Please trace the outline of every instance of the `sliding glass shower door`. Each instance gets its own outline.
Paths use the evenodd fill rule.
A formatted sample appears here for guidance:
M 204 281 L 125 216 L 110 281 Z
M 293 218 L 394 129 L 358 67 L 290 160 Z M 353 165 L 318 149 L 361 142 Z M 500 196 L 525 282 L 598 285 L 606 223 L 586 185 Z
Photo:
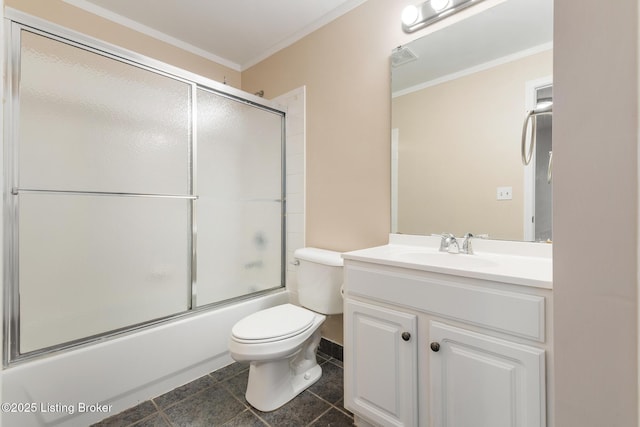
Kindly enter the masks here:
M 202 86 L 189 80 L 15 23 L 12 27 L 10 133 L 5 145 L 8 161 L 5 170 L 5 265 L 6 311 L 5 362 L 66 347 L 189 312 L 193 309 L 283 286 L 283 113 Z
M 189 232 L 190 204 L 185 197 L 190 195 L 190 84 L 28 31 L 21 31 L 18 133 L 16 182 L 12 189 L 16 198 L 19 247 L 18 261 L 20 330 L 20 353 L 27 352 L 184 311 L 189 305 Z
M 197 205 L 197 293 L 196 304 L 200 306 L 276 287 L 283 283 L 281 264 L 283 247 L 282 158 L 282 116 L 200 88 L 197 93 L 197 173 L 196 185 L 199 198 Z

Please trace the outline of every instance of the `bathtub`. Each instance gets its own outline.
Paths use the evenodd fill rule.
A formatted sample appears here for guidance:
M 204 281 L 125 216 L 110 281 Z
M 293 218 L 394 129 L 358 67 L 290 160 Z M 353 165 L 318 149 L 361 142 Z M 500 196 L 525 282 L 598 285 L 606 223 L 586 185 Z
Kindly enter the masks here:
M 261 309 L 288 302 L 288 291 L 283 290 L 256 298 L 185 317 L 95 344 L 10 367 L 0 373 L 0 385 L 2 406 L 0 425 L 25 427 L 50 425 L 67 426 L 89 425 L 164 393 L 233 362 L 228 353 L 228 338 L 232 325 L 246 315 Z

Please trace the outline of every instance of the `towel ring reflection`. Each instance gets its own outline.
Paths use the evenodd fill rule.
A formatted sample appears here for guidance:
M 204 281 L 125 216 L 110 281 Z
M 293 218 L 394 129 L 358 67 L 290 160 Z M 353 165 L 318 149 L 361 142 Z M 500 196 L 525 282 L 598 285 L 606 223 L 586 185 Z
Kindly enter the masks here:
M 536 120 L 532 110 L 527 113 L 523 126 L 522 133 L 521 151 L 522 161 L 525 166 L 529 164 L 532 158 L 533 154 L 533 150 L 535 142 L 535 134 Z M 527 153 L 526 146 L 526 137 L 527 129 L 529 122 L 532 122 L 531 127 L 531 141 L 529 145 L 529 149 Z
M 542 115 L 552 115 L 552 103 L 528 111 L 524 121 L 522 132 L 521 153 L 523 165 L 527 166 L 530 162 L 533 156 L 536 136 L 536 126 L 537 116 Z M 526 135 L 529 122 L 531 122 L 531 139 L 528 150 L 526 147 Z

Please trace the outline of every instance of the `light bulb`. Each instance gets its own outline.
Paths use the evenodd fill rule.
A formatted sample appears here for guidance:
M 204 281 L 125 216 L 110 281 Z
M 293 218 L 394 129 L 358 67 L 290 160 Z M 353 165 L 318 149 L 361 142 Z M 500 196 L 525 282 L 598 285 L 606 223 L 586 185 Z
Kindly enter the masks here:
M 451 0 L 431 0 L 430 3 L 434 11 L 439 12 L 443 10 L 449 6 Z
M 403 11 L 401 17 L 403 23 L 408 26 L 413 24 L 417 21 L 419 14 L 418 8 L 414 5 L 408 5 Z

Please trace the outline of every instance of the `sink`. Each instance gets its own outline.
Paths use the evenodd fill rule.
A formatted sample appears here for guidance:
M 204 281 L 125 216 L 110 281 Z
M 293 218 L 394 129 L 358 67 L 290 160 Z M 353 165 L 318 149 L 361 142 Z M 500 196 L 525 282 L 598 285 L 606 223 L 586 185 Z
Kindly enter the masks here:
M 441 240 L 439 236 L 416 236 L 391 234 L 389 244 L 345 253 L 342 258 L 358 262 L 380 264 L 396 267 L 484 280 L 497 282 L 552 289 L 552 260 L 551 245 L 538 243 L 497 241 L 481 239 L 474 241 L 475 254 L 453 254 L 438 251 Z
M 452 254 L 445 252 L 419 251 L 407 251 L 397 253 L 394 257 L 399 261 L 412 263 L 425 264 L 449 268 L 470 269 L 495 267 L 499 264 L 494 261 L 478 255 Z

